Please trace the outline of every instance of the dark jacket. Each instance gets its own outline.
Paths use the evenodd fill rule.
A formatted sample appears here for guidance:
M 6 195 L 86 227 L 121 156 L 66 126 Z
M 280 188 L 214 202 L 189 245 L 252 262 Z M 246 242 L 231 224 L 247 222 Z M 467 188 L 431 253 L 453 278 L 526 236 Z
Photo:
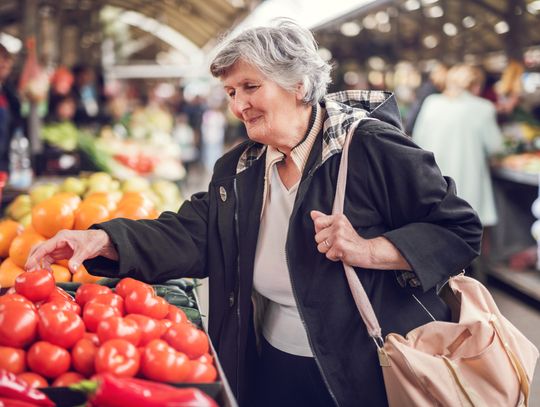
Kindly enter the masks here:
M 4 109 L 6 110 L 0 113 L 0 171 L 4 171 L 8 170 L 9 164 L 9 150 L 12 137 L 16 129 L 23 126 L 23 121 L 20 112 L 20 104 L 13 86 L 9 83 L 0 84 L 0 98 L 4 98 L 5 102 L 5 106 L 0 106 L 0 109 Z
M 314 209 L 327 213 L 331 212 L 340 157 L 340 137 L 352 122 L 351 117 L 367 113 L 383 121 L 365 120 L 357 129 L 350 148 L 348 183 L 344 212 L 360 235 L 366 238 L 386 236 L 408 260 L 421 283 L 419 288 L 401 287 L 396 278 L 398 271 L 356 269 L 381 323 L 383 334 L 394 332 L 404 333 L 431 320 L 418 300 L 438 319 L 447 319 L 447 308 L 436 295 L 435 286 L 470 263 L 478 255 L 481 227 L 475 212 L 456 195 L 453 182 L 441 176 L 431 153 L 422 150 L 400 131 L 395 101 L 387 94 L 353 93 L 356 99 L 345 102 L 351 94 L 340 93 L 336 99 L 325 98 L 326 112 L 333 120 L 327 120 L 314 145 L 302 176 L 290 220 L 286 248 L 293 289 L 316 360 L 333 397 L 340 406 L 377 406 L 387 404 L 383 381 L 373 341 L 369 338 L 355 306 L 340 263 L 327 260 L 316 248 L 314 227 L 309 212 Z M 256 356 L 252 298 L 253 267 L 263 195 L 265 155 L 260 153 L 262 146 L 246 142 L 225 155 L 217 163 L 207 192 L 197 194 L 183 204 L 178 213 L 164 212 L 157 221 L 112 220 L 98 226 L 109 234 L 119 253 L 119 264 L 99 257 L 85 263 L 92 272 L 102 275 L 132 276 L 148 281 L 153 281 L 182 276 L 210 277 L 209 332 L 231 386 L 241 405 L 248 406 Z

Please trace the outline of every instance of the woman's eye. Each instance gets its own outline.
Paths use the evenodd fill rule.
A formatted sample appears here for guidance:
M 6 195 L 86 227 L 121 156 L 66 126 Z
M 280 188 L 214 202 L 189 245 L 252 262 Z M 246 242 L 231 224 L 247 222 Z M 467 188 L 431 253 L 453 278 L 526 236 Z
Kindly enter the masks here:
M 235 96 L 235 92 L 233 91 L 229 91 L 228 93 L 227 91 L 227 96 L 228 94 L 229 98 L 233 98 Z
M 251 91 L 258 89 L 260 87 L 257 85 L 253 85 L 249 84 L 244 87 L 248 90 L 252 90 Z

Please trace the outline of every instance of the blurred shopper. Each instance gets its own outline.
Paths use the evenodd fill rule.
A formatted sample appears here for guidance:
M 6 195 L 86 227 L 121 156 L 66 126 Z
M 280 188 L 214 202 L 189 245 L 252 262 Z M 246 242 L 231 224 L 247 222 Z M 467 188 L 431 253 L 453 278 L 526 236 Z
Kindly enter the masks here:
M 431 95 L 441 93 L 444 89 L 446 82 L 446 77 L 448 69 L 444 64 L 437 63 L 431 71 L 428 77 L 420 86 L 417 90 L 415 100 L 410 109 L 405 120 L 405 133 L 410 136 L 412 133 L 417 117 L 426 98 Z
M 456 183 L 458 195 L 467 201 L 477 211 L 483 226 L 491 226 L 497 223 L 497 214 L 495 206 L 488 160 L 490 156 L 500 151 L 503 146 L 503 138 L 496 121 L 496 111 L 493 103 L 477 96 L 481 92 L 483 84 L 483 74 L 478 68 L 463 64 L 450 68 L 447 78 L 446 88 L 443 94 L 429 96 L 423 105 L 413 131 L 413 138 L 421 147 L 434 153 L 436 161 L 444 175 L 452 177 Z
M 8 82 L 8 78 L 12 70 L 14 58 L 4 46 L 0 44 L 0 171 L 7 171 L 9 160 L 9 149 L 11 138 L 16 128 L 22 125 L 22 121 L 20 113 L 20 104 L 16 94 L 15 88 L 12 84 Z
M 249 29 L 225 44 L 211 63 L 211 73 L 222 81 L 232 111 L 245 125 L 250 139 L 218 159 L 208 191 L 194 195 L 177 213 L 165 212 L 156 220 L 131 221 L 117 218 L 86 231 L 63 231 L 31 252 L 26 268 L 49 264 L 58 258 L 70 258 L 70 268 L 75 271 L 83 260 L 91 274 L 121 277 L 130 276 L 148 281 L 185 276 L 209 278 L 210 302 L 208 330 L 227 377 L 241 406 L 259 407 L 382 406 L 387 404 L 384 383 L 375 345 L 359 315 L 343 270 L 342 261 L 355 267 L 385 332 L 405 333 L 433 319 L 449 320 L 449 310 L 436 294 L 436 286 L 466 266 L 478 254 L 481 226 L 472 208 L 456 195 L 453 181 L 442 176 L 430 153 L 420 149 L 402 132 L 395 98 L 388 92 L 353 91 L 326 94 L 331 68 L 319 55 L 312 33 L 286 19 L 276 26 Z M 355 121 L 360 121 L 351 144 L 344 215 L 331 215 L 340 158 L 346 133 Z
M 104 101 L 102 90 L 95 72 L 90 66 L 79 66 L 74 69 L 75 78 L 74 91 L 76 98 L 76 105 L 75 122 L 79 125 L 90 125 L 99 123 L 103 119 L 102 112 Z
M 225 115 L 223 113 L 220 109 L 220 102 L 210 100 L 208 104 L 208 109 L 203 113 L 201 126 L 202 142 L 202 157 L 204 165 L 207 171 L 211 172 L 215 163 L 222 155 L 224 151 L 224 144 L 226 121 Z
M 196 145 L 195 134 L 188 121 L 189 121 L 187 114 L 183 113 L 179 113 L 176 117 L 175 124 L 172 135 L 173 139 L 180 147 L 180 157 L 183 164 L 187 171 L 189 171 L 191 164 L 197 160 L 198 156 L 198 150 Z

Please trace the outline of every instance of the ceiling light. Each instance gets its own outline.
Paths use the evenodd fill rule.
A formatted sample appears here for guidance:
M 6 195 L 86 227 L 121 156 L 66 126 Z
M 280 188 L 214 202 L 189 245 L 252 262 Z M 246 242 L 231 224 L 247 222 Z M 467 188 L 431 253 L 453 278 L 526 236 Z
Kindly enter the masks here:
M 360 77 L 358 73 L 353 71 L 349 71 L 344 74 L 344 82 L 348 85 L 353 86 L 358 84 L 360 80 Z
M 443 16 L 444 14 L 443 8 L 437 5 L 426 9 L 425 11 L 427 16 L 433 18 L 438 18 Z
M 8 52 L 12 54 L 16 54 L 21 50 L 22 46 L 22 41 L 18 38 L 8 34 L 0 32 L 0 44 L 4 45 L 4 46 L 8 51 Z
M 449 36 L 453 36 L 457 35 L 458 31 L 457 26 L 452 23 L 445 23 L 443 26 L 443 30 L 445 34 Z
M 383 11 L 380 11 L 376 13 L 375 17 L 376 21 L 380 24 L 385 24 L 389 22 L 389 16 L 387 12 Z
M 420 9 L 421 5 L 419 1 L 417 0 L 406 0 L 404 4 L 405 9 L 409 11 L 412 11 Z
M 371 15 L 368 15 L 363 19 L 362 24 L 366 29 L 371 29 L 369 30 L 376 28 L 377 24 L 377 22 L 374 16 L 370 14 Z
M 384 69 L 386 65 L 386 62 L 381 57 L 375 56 L 374 57 L 370 57 L 367 62 L 369 67 L 374 70 L 376 70 L 380 71 Z
M 471 28 L 475 26 L 476 24 L 476 20 L 471 16 L 467 16 L 463 18 L 462 23 L 465 28 Z
M 503 20 L 495 24 L 494 29 L 496 33 L 501 34 L 507 33 L 509 30 L 509 26 L 507 22 Z
M 423 43 L 426 48 L 431 49 L 435 48 L 438 45 L 439 41 L 436 36 L 432 35 L 428 35 L 423 39 Z
M 422 3 L 424 6 L 436 3 L 439 1 L 437 0 L 422 0 Z
M 379 31 L 383 33 L 387 33 L 391 31 L 391 24 L 389 23 L 382 23 L 384 24 L 379 24 L 377 27 L 378 31 Z
M 540 0 L 535 0 L 533 1 L 527 5 L 527 10 L 532 14 L 538 14 L 536 13 L 540 12 Z
M 332 58 L 332 53 L 326 48 L 323 47 L 318 49 L 318 53 L 321 57 L 323 60 L 328 61 Z
M 341 33 L 345 36 L 349 37 L 353 37 L 357 35 L 358 35 L 361 30 L 361 26 L 356 22 L 352 21 L 351 22 L 347 22 L 342 24 L 340 28 Z

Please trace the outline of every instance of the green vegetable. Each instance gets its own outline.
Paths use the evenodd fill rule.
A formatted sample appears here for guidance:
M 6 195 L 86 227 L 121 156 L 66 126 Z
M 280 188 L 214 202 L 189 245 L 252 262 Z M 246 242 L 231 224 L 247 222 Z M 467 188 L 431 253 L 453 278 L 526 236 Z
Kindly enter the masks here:
M 117 284 L 120 280 L 119 278 L 111 278 L 105 277 L 98 280 L 97 284 L 109 287 L 110 288 L 115 288 Z
M 171 304 L 177 306 L 182 306 L 189 307 L 190 305 L 190 299 L 187 295 L 183 294 L 174 293 L 168 292 L 164 297 L 165 300 Z
M 178 307 L 183 310 L 190 321 L 200 326 L 202 325 L 202 321 L 200 312 L 196 309 L 191 307 L 187 307 L 182 306 Z

